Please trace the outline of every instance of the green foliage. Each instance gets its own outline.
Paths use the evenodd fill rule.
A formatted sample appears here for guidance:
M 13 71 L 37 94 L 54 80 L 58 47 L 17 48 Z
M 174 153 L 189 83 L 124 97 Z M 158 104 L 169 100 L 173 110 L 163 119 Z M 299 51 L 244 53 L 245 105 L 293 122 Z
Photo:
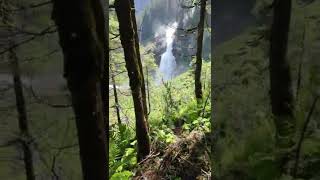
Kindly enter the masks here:
M 133 140 L 134 134 L 130 128 L 125 125 L 121 125 L 117 126 L 115 125 L 111 128 L 110 133 L 110 141 L 109 148 L 110 146 L 109 155 L 110 160 L 109 163 L 109 172 L 111 177 L 116 176 L 113 178 L 120 177 L 121 177 L 128 174 L 126 171 L 131 170 L 135 167 L 137 163 L 136 156 L 136 151 L 134 147 L 136 142 L 137 141 Z
M 149 85 L 151 109 L 149 116 L 150 134 L 152 142 L 156 142 L 158 150 L 163 150 L 170 144 L 175 142 L 176 138 L 175 129 L 178 121 L 184 122 L 181 125 L 182 133 L 188 133 L 194 130 L 209 132 L 211 129 L 210 120 L 211 108 L 211 102 L 209 97 L 204 108 L 204 101 L 202 105 L 198 106 L 194 97 L 193 82 L 193 73 L 191 69 L 172 80 L 159 85 L 151 78 Z M 132 129 L 130 125 L 134 124 L 134 113 L 131 109 L 126 115 L 129 119 L 129 124 L 113 125 L 110 131 L 110 160 L 114 160 L 109 162 L 110 172 L 110 176 L 120 177 L 122 172 L 128 171 L 133 172 L 137 165 L 135 158 L 136 153 L 135 144 L 131 144 L 135 141 L 134 125 Z M 131 98 L 120 96 L 119 99 L 122 109 L 126 109 L 133 106 Z M 210 63 L 204 62 L 203 66 L 203 81 L 206 85 L 210 80 L 210 76 L 204 74 L 210 72 Z M 210 85 L 204 89 L 204 96 L 207 97 L 210 92 Z M 111 119 L 115 117 L 114 111 L 111 116 Z
M 165 150 L 167 146 L 175 142 L 179 135 L 178 130 L 182 133 L 188 133 L 193 130 L 203 131 L 207 132 L 210 131 L 210 125 L 211 103 L 210 98 L 203 105 L 198 106 L 194 97 L 194 73 L 192 69 L 169 81 L 158 84 L 157 77 L 158 66 L 155 62 L 155 55 L 153 52 L 155 45 L 153 41 L 154 34 L 151 33 L 158 24 L 172 19 L 170 12 L 164 14 L 163 11 L 167 9 L 166 4 L 161 0 L 152 0 L 143 13 L 138 13 L 137 22 L 139 26 L 143 21 L 147 27 L 141 33 L 145 39 L 140 46 L 140 53 L 142 61 L 145 83 L 148 84 L 147 90 L 149 95 L 148 100 L 150 106 L 148 118 L 148 122 L 150 127 L 150 138 L 152 142 L 152 149 L 161 152 Z M 120 117 L 123 122 L 120 126 L 117 123 L 117 117 L 115 111 L 115 101 L 113 92 L 110 90 L 109 99 L 110 109 L 109 118 L 111 123 L 110 134 L 110 147 L 109 156 L 110 154 L 109 170 L 111 179 L 131 179 L 138 166 L 136 160 L 135 113 L 129 85 L 128 74 L 126 70 L 123 52 L 118 34 L 118 24 L 116 16 L 114 12 L 110 12 L 109 17 L 109 23 L 110 29 L 109 33 L 110 55 L 110 66 L 112 66 L 112 71 L 109 75 L 114 75 L 117 87 L 118 97 L 120 112 Z M 204 84 L 204 96 L 210 95 L 210 62 L 204 60 L 202 75 L 202 80 Z M 193 19 L 197 23 L 196 15 Z M 208 32 L 205 38 L 209 39 Z M 207 39 L 205 44 L 209 43 Z
M 153 131 L 154 135 L 154 140 L 160 142 L 164 142 L 165 145 L 167 145 L 174 142 L 175 140 L 175 136 L 172 131 L 172 130 L 166 127 L 163 127 L 159 129 L 156 129 Z
M 277 157 L 278 152 L 275 148 L 275 128 L 272 116 L 269 98 L 269 78 L 268 65 L 269 31 L 266 25 L 259 27 L 250 27 L 240 35 L 225 43 L 216 48 L 217 53 L 213 62 L 215 69 L 215 79 L 216 93 L 215 112 L 218 116 L 214 131 L 219 133 L 214 159 L 217 176 L 221 178 L 228 177 L 232 175 L 241 174 L 240 178 L 256 180 L 279 179 L 280 174 Z M 306 116 L 319 84 L 317 80 L 317 61 L 315 57 L 319 55 L 319 50 L 313 44 L 319 44 L 319 35 L 316 35 L 315 26 L 319 27 L 319 23 L 314 23 L 320 19 L 320 15 L 316 9 L 319 9 L 320 3 L 315 1 L 309 5 L 305 6 L 300 6 L 294 0 L 289 39 L 288 55 L 292 72 L 293 82 L 293 89 L 296 90 L 297 75 L 299 63 L 303 61 L 302 80 L 302 86 L 296 99 L 295 110 L 295 116 L 298 125 L 297 132 L 297 137 L 300 136 L 302 126 L 305 121 Z M 319 143 L 319 128 L 316 116 L 320 114 L 318 110 L 314 113 L 314 118 L 308 127 L 307 134 L 302 146 L 301 159 L 299 167 L 299 171 L 301 178 L 308 179 L 312 177 L 315 178 L 319 175 L 313 170 L 319 166 Z M 267 0 L 258 0 L 254 10 L 261 15 L 266 15 L 266 11 L 262 13 L 271 1 Z M 293 179 L 289 176 L 283 176 L 280 179 Z M 306 33 L 303 39 L 303 32 L 304 27 Z M 303 47 L 305 51 L 303 56 L 302 53 Z M 306 18 L 312 16 L 314 18 Z
M 121 171 L 123 172 L 118 172 L 112 175 L 110 179 L 111 180 L 125 180 L 130 179 L 133 175 L 133 173 L 129 171 Z
M 172 91 L 173 91 L 172 87 L 172 83 L 170 82 L 164 82 L 164 84 L 163 84 L 165 89 L 163 93 L 164 105 L 164 119 L 166 122 L 174 117 L 175 112 L 177 111 L 179 102 L 174 99 L 173 100 L 173 96 Z

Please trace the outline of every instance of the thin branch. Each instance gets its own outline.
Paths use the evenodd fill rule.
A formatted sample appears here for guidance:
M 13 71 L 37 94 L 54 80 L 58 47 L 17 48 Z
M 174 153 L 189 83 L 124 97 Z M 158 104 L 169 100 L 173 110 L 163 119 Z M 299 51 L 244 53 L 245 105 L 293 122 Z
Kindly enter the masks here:
M 184 31 L 186 33 L 190 33 L 196 31 L 198 28 L 198 26 L 197 26 L 190 28 L 186 29 L 182 28 L 177 28 L 177 30 Z
M 300 139 L 299 139 L 297 148 L 295 158 L 295 163 L 293 173 L 293 177 L 296 178 L 297 174 L 297 172 L 299 164 L 300 154 L 302 145 L 308 125 L 311 120 L 312 115 L 315 109 L 317 101 L 318 101 L 319 96 L 316 96 L 313 102 L 310 110 L 307 116 L 307 118 L 303 126 L 303 130 L 302 128 Z
M 20 34 L 31 35 L 35 36 L 39 35 L 43 35 L 42 34 L 41 30 L 40 32 L 35 32 L 23 29 L 19 27 L 12 25 L 6 24 L 8 25 L 2 26 L 1 27 L 1 28 L 5 28 L 12 33 L 14 33 L 14 34 L 10 36 L 15 36 Z M 57 32 L 57 29 L 54 29 L 50 31 L 45 32 L 48 33 L 52 33 Z M 48 27 L 51 28 L 55 27 L 55 25 L 54 25 L 50 26 Z
M 306 25 L 304 25 L 302 38 L 302 42 L 301 42 L 300 46 L 302 53 L 301 51 L 301 56 L 299 61 L 298 74 L 297 84 L 296 95 L 296 100 L 298 97 L 301 85 L 302 73 L 302 66 L 304 61 L 305 53 L 305 46 L 306 30 Z
M 147 114 L 149 115 L 151 112 L 151 108 L 150 95 L 149 84 L 148 75 L 149 71 L 148 73 L 148 68 L 146 65 L 146 76 L 147 74 L 146 80 L 146 84 L 147 88 L 146 86 L 147 90 L 148 102 L 148 108 L 149 112 Z
M 50 26 L 46 28 L 45 29 L 38 33 L 36 33 L 31 37 L 27 39 L 12 45 L 12 46 L 9 47 L 0 52 L 0 56 L 1 55 L 14 49 L 20 46 L 30 42 L 36 38 L 43 35 L 47 34 L 54 33 L 57 31 L 55 30 L 49 30 L 53 27 L 51 26 Z
M 52 3 L 51 0 L 47 1 L 41 3 L 35 4 L 30 4 L 26 6 L 21 6 L 20 8 L 14 9 L 8 10 L 12 12 L 20 11 L 28 9 L 32 9 L 45 6 L 50 4 Z
M 110 31 L 109 33 L 114 36 L 115 36 L 119 35 Z M 119 32 L 119 29 L 118 30 Z
M 54 104 L 47 102 L 39 97 L 40 96 L 37 96 L 33 88 L 32 83 L 31 81 L 30 86 L 30 91 L 32 95 L 37 101 L 38 103 L 47 105 L 48 106 L 54 108 L 69 108 L 73 105 L 69 104 Z
M 113 72 L 116 73 L 112 75 L 115 77 L 117 77 L 117 76 L 127 72 L 128 71 L 118 71 L 117 73 Z M 108 78 L 111 79 L 111 77 Z
M 112 40 L 117 38 L 121 35 L 119 34 L 111 34 L 115 36 L 111 38 L 110 39 Z
M 184 9 L 190 9 L 196 7 L 195 5 L 191 5 L 191 6 L 181 4 L 181 6 L 180 7 Z
M 12 140 L 10 140 L 0 145 L 0 148 L 4 148 L 16 145 L 19 143 L 20 143 L 21 139 L 17 138 L 16 138 Z
M 47 53 L 43 55 L 37 57 L 33 57 L 27 58 L 22 62 L 27 62 L 36 60 L 40 59 L 44 57 L 48 57 L 60 51 L 59 49 L 55 49 L 55 50 L 50 51 Z
M 204 117 L 205 111 L 205 109 L 207 105 L 209 99 L 211 95 L 211 93 L 209 93 L 205 101 L 202 112 L 202 117 Z
M 122 46 L 114 48 L 109 48 L 109 51 L 112 51 L 117 50 L 122 48 Z

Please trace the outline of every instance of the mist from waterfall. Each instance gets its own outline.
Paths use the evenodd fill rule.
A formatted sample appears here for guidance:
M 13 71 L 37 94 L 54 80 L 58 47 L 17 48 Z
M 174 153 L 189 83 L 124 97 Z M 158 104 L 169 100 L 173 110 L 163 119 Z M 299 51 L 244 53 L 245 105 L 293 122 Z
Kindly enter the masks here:
M 169 80 L 173 78 L 175 74 L 175 70 L 177 65 L 175 59 L 172 52 L 173 46 L 174 33 L 175 33 L 178 24 L 176 23 L 178 22 L 174 22 L 166 28 L 166 51 L 161 55 L 160 68 L 159 66 L 160 76 L 163 81 L 165 81 Z
M 184 28 L 186 25 L 186 24 L 190 18 L 194 16 L 195 10 L 195 8 L 192 8 L 190 11 L 188 8 L 188 10 L 184 16 L 183 20 L 182 21 Z

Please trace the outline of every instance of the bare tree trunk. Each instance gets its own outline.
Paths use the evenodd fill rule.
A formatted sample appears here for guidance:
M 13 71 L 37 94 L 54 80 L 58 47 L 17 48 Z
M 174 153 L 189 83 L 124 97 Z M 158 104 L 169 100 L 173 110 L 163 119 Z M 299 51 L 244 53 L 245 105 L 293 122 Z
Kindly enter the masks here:
M 104 55 L 99 65 L 98 63 L 98 68 L 100 68 L 100 73 L 99 75 L 101 83 L 101 93 L 103 109 L 103 115 L 105 127 L 105 132 L 108 137 L 109 133 L 109 124 L 108 120 L 109 110 L 108 92 L 109 82 L 109 76 L 108 78 L 109 72 L 108 65 L 109 55 L 108 51 L 109 47 L 108 41 L 109 37 L 108 38 L 109 34 L 105 30 L 108 29 L 108 23 L 105 23 L 105 20 L 109 18 L 105 16 L 105 11 L 109 12 L 108 11 L 108 6 L 104 6 L 107 8 L 105 9 L 100 1 L 92 1 L 94 14 L 96 18 L 96 23 L 95 21 L 97 34 L 99 40 L 102 44 Z M 106 12 L 107 16 L 108 16 L 108 12 L 107 14 Z M 108 142 L 107 145 L 108 147 Z
M 101 38 L 105 37 L 104 38 L 105 43 L 102 44 L 106 45 L 104 47 L 105 60 L 104 58 L 104 65 L 102 71 L 103 74 L 101 82 L 101 88 L 102 98 L 104 113 L 104 117 L 105 131 L 107 143 L 106 144 L 107 157 L 106 161 L 109 166 L 109 102 L 108 98 L 109 94 L 109 67 L 108 69 L 109 61 L 109 42 L 108 44 L 109 37 L 109 33 L 106 32 L 105 29 L 109 29 L 109 23 L 104 23 L 104 22 L 109 19 L 109 5 L 104 6 L 105 8 L 101 7 L 103 6 L 97 6 L 99 5 L 98 1 L 96 6 L 100 7 L 101 11 L 95 10 L 101 13 L 100 17 L 104 15 L 103 12 L 106 12 L 104 17 L 101 17 L 105 20 L 99 23 L 107 26 L 105 28 L 101 33 Z M 108 172 L 109 174 L 109 169 Z
M 136 121 L 136 132 L 138 147 L 138 161 L 140 161 L 146 157 L 150 152 L 150 144 L 147 125 L 146 122 L 142 91 L 141 92 L 142 80 L 141 72 L 140 70 L 138 61 L 138 57 L 135 45 L 135 35 L 134 26 L 132 21 L 131 4 L 128 0 L 116 0 L 115 3 L 115 7 L 119 23 L 120 38 L 122 46 L 124 50 L 125 60 L 129 78 L 131 91 L 134 104 L 135 113 Z
M 20 71 L 19 67 L 18 58 L 15 53 L 13 49 L 10 52 L 10 57 L 12 69 L 14 88 L 16 99 L 16 104 L 18 116 L 20 133 L 21 134 L 21 138 L 20 140 L 22 147 L 24 155 L 24 160 L 26 175 L 26 179 L 29 180 L 35 180 L 35 177 L 33 163 L 33 156 L 32 151 L 30 146 L 31 136 L 29 130 L 28 120 L 27 117 L 25 101 L 24 97 L 22 84 L 20 76 Z
M 139 47 L 139 40 L 137 26 L 135 15 L 135 9 L 134 0 L 130 0 L 131 2 L 132 11 L 131 12 L 131 16 L 133 25 L 135 42 L 135 48 L 137 53 L 138 63 L 140 71 L 142 84 L 141 85 L 141 89 L 142 93 L 143 103 L 145 111 L 145 115 L 147 126 L 148 124 L 148 116 L 147 99 L 145 85 L 144 75 L 143 70 L 142 64 Z
M 64 56 L 64 75 L 67 81 L 72 98 L 72 103 L 75 114 L 80 151 L 80 155 L 84 180 L 106 180 L 108 177 L 107 145 L 105 119 L 106 111 L 106 106 L 102 99 L 106 91 L 103 79 L 104 75 L 105 48 L 105 21 L 102 10 L 102 6 L 99 1 L 83 0 L 70 0 L 66 1 L 60 0 L 53 0 L 53 10 L 52 17 L 58 28 L 60 43 Z
M 270 90 L 272 111 L 276 127 L 276 141 L 277 147 L 280 152 L 281 168 L 285 168 L 283 167 L 286 166 L 289 156 L 289 152 L 295 144 L 294 142 L 295 128 L 295 120 L 293 110 L 294 109 L 293 100 L 292 88 L 291 86 L 292 82 L 290 72 L 289 63 L 286 56 L 291 12 L 291 0 L 275 0 L 274 9 L 274 13 L 272 29 L 271 35 L 270 62 L 270 80 L 271 88 Z
M 116 84 L 113 72 L 111 67 L 110 66 L 111 76 L 112 82 L 114 95 L 115 103 L 115 107 L 117 118 L 118 124 L 120 125 L 122 124 L 120 116 L 120 112 L 119 105 L 118 97 L 117 93 Z
M 201 100 L 203 95 L 202 92 L 201 78 L 202 60 L 203 39 L 204 30 L 204 26 L 206 6 L 206 0 L 201 0 L 200 11 L 200 20 L 198 26 L 197 45 L 196 59 L 195 74 L 195 95 L 198 102 L 201 102 L 198 100 Z

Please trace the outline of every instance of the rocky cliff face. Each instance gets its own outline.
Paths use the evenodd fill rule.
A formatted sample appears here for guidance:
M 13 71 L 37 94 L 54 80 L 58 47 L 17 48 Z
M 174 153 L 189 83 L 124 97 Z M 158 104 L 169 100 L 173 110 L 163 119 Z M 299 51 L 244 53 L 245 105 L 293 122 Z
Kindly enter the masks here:
M 199 9 L 196 8 L 191 14 L 192 9 L 187 9 L 181 8 L 182 1 L 174 0 L 143 0 L 139 2 L 139 6 L 145 5 L 144 15 L 141 15 L 141 26 L 140 39 L 143 44 L 154 43 L 155 47 L 153 51 L 155 54 L 155 60 L 158 65 L 160 63 L 161 55 L 165 51 L 166 47 L 163 41 L 165 34 L 165 29 L 170 23 L 174 22 L 178 23 L 178 30 L 176 31 L 173 46 L 173 53 L 176 59 L 178 65 L 188 66 L 193 55 L 195 55 L 196 45 L 196 35 L 197 31 L 187 33 L 179 29 L 189 29 L 197 26 L 199 19 Z M 213 40 L 213 46 L 217 45 L 225 41 L 230 39 L 240 33 L 248 27 L 256 22 L 255 18 L 251 13 L 251 12 L 256 0 L 240 0 L 236 1 L 232 0 L 226 0 L 222 1 L 214 1 L 212 21 L 209 12 L 207 15 L 207 21 L 206 25 L 211 25 L 211 22 L 213 22 L 214 35 Z M 208 58 L 211 50 L 211 36 L 209 32 L 205 30 L 204 45 L 204 52 L 203 54 L 204 58 Z M 147 5 L 144 3 L 148 2 Z
M 149 4 L 150 0 L 135 0 L 135 7 L 137 12 L 141 11 Z

